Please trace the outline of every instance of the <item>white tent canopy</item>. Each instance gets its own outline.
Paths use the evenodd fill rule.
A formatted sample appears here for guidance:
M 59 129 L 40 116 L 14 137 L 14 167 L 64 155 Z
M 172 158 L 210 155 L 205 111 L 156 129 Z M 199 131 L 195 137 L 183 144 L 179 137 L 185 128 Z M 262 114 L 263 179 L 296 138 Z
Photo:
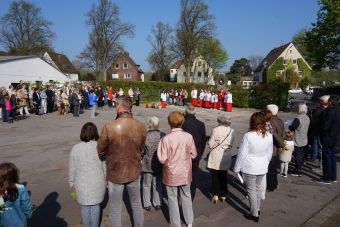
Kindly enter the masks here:
M 32 83 L 37 81 L 47 83 L 50 81 L 56 81 L 61 83 L 69 81 L 65 74 L 62 73 L 49 64 L 38 57 L 34 56 L 0 56 L 0 86 L 8 87 L 12 83 L 17 83 L 21 80 Z

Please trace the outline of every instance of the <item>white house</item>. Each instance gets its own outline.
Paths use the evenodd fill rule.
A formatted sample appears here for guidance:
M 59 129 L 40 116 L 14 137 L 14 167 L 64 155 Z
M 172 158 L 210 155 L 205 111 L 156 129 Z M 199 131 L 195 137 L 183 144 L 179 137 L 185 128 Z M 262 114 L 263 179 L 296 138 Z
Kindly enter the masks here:
M 298 60 L 302 60 L 307 67 L 310 72 L 312 69 L 306 61 L 292 42 L 291 42 L 284 45 L 278 47 L 271 50 L 258 66 L 254 71 L 254 77 L 260 82 L 264 82 L 263 73 L 267 70 L 271 68 L 271 67 L 277 59 L 282 58 L 283 58 L 283 64 L 282 69 L 284 69 L 287 65 L 290 60 L 295 67 L 295 69 L 300 77 L 301 76 L 302 76 L 308 72 L 303 72 L 302 69 L 299 69 L 298 64 Z M 281 74 L 283 70 L 279 70 L 276 74 L 276 75 L 280 75 Z
M 209 67 L 205 60 L 201 57 L 197 57 L 194 61 L 192 66 L 190 75 L 189 80 L 188 82 L 193 83 L 203 83 L 211 85 L 215 85 L 215 80 L 214 82 L 212 71 L 213 71 L 211 67 Z M 170 68 L 170 81 L 174 82 L 183 83 L 185 82 L 186 72 L 185 66 L 183 62 L 183 60 L 179 60 L 173 64 Z
M 8 87 L 12 83 L 19 83 L 20 79 L 26 82 L 39 82 L 48 83 L 51 81 L 56 81 L 61 83 L 68 82 L 69 80 L 66 75 L 62 73 L 58 70 L 40 58 L 35 56 L 0 56 L 0 86 Z
M 78 79 L 78 72 L 66 55 L 53 52 L 45 52 L 42 58 L 47 62 L 57 69 L 63 73 L 72 81 L 77 81 Z

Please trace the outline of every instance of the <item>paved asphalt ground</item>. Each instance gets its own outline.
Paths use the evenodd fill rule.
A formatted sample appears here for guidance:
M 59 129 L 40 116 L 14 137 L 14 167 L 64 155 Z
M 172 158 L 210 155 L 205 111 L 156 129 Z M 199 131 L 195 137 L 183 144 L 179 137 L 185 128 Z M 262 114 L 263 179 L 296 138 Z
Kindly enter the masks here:
M 21 169 L 20 180 L 27 183 L 27 187 L 31 192 L 31 200 L 37 207 L 29 226 L 39 227 L 60 226 L 81 226 L 79 205 L 71 199 L 67 181 L 69 153 L 73 145 L 79 142 L 80 129 L 84 123 L 91 121 L 89 111 L 87 111 L 78 118 L 73 118 L 71 114 L 61 117 L 55 113 L 41 116 L 31 116 L 26 119 L 14 122 L 14 124 L 0 123 L 0 162 L 7 161 L 13 162 Z M 340 206 L 340 183 L 329 185 L 321 185 L 313 181 L 321 177 L 320 172 L 313 164 L 307 162 L 303 169 L 305 174 L 300 178 L 295 178 L 291 176 L 284 178 L 279 177 L 279 188 L 274 192 L 267 192 L 265 200 L 262 204 L 261 217 L 259 225 L 245 219 L 242 215 L 248 211 L 249 204 L 245 196 L 245 191 L 242 185 L 230 176 L 228 189 L 229 193 L 227 203 L 214 205 L 210 201 L 210 176 L 205 167 L 207 162 L 203 159 L 200 164 L 201 169 L 199 179 L 199 186 L 195 200 L 193 204 L 195 217 L 194 226 L 305 226 L 339 226 Z M 240 109 L 234 108 L 232 114 L 232 126 L 236 132 L 236 138 L 233 152 L 236 154 L 242 135 L 247 131 L 250 115 L 256 110 L 250 109 Z M 170 106 L 164 110 L 148 109 L 140 107 L 133 107 L 134 116 L 139 120 L 145 123 L 148 116 L 157 115 L 161 120 L 160 129 L 168 133 L 167 115 L 174 110 L 185 110 L 180 107 Z M 162 211 L 145 212 L 145 226 L 167 226 L 168 215 L 166 198 Z M 200 109 L 196 116 L 206 124 L 207 134 L 210 135 L 213 127 L 217 125 L 216 118 L 219 111 Z M 100 131 L 105 123 L 115 118 L 114 109 L 104 109 L 98 110 L 98 116 L 93 121 Z M 122 226 L 131 226 L 129 209 L 123 208 Z M 297 114 L 280 112 L 279 116 L 284 120 L 291 119 Z M 106 225 L 108 208 L 105 208 L 101 227 Z M 210 149 L 206 148 L 205 153 Z

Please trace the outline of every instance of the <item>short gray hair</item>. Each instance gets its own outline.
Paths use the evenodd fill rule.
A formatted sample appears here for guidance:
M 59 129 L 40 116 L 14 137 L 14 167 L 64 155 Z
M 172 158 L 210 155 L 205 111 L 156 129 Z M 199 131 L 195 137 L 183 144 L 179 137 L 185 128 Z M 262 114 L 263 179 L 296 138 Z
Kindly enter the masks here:
M 230 126 L 231 122 L 231 117 L 229 113 L 225 112 L 222 112 L 218 114 L 217 119 L 218 124 L 221 125 Z
M 300 103 L 298 106 L 298 112 L 299 114 L 303 113 L 307 113 L 308 111 L 307 105 L 304 103 Z
M 120 104 L 125 108 L 123 109 L 130 110 L 132 109 L 132 102 L 130 98 L 130 97 L 123 95 L 122 96 L 118 96 L 116 99 L 117 106 L 119 104 Z
M 267 110 L 272 111 L 270 112 L 274 115 L 277 115 L 279 109 L 277 105 L 273 104 L 269 104 L 268 106 L 267 104 Z
M 159 118 L 155 116 L 151 116 L 153 117 L 148 117 L 147 122 L 147 126 L 149 130 L 154 130 L 158 129 L 159 125 Z

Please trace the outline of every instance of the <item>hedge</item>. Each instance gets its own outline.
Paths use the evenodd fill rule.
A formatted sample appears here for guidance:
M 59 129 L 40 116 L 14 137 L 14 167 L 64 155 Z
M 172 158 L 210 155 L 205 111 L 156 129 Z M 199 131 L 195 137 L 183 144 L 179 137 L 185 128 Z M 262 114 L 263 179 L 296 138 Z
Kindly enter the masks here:
M 287 104 L 289 84 L 284 84 L 278 81 L 275 81 L 269 84 L 262 84 L 255 86 L 250 89 L 244 89 L 242 86 L 232 85 L 230 89 L 233 96 L 233 106 L 243 108 L 255 108 L 262 109 L 268 104 L 274 104 L 278 105 L 280 109 L 284 109 Z M 196 88 L 198 92 L 202 89 L 208 89 L 216 91 L 220 89 L 216 86 L 185 83 L 158 82 L 152 81 L 143 82 L 137 81 L 117 80 L 105 81 L 107 82 L 101 81 L 95 83 L 105 88 L 110 85 L 114 91 L 118 91 L 121 87 L 126 95 L 130 87 L 134 89 L 138 87 L 141 93 L 142 98 L 142 102 L 152 102 L 159 101 L 161 91 L 177 90 L 179 91 L 184 87 L 188 93 L 188 102 L 192 101 L 190 95 L 192 88 Z

